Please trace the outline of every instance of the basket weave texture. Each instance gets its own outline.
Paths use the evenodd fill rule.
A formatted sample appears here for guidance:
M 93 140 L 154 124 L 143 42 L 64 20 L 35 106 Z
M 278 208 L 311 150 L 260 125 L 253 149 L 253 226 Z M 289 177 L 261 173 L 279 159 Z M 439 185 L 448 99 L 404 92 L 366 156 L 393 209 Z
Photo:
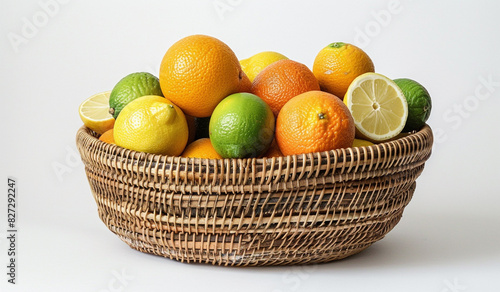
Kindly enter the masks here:
M 417 178 L 423 171 L 425 161 L 430 157 L 433 141 L 432 130 L 427 125 L 419 131 L 402 138 L 372 146 L 340 149 L 330 151 L 274 158 L 230 159 L 205 159 L 164 156 L 133 151 L 100 141 L 97 134 L 84 127 L 78 130 L 76 140 L 93 196 L 96 202 L 99 216 L 108 228 L 134 249 L 184 262 L 207 263 L 217 265 L 248 266 L 307 264 L 338 260 L 360 252 L 385 236 L 399 221 L 414 192 Z

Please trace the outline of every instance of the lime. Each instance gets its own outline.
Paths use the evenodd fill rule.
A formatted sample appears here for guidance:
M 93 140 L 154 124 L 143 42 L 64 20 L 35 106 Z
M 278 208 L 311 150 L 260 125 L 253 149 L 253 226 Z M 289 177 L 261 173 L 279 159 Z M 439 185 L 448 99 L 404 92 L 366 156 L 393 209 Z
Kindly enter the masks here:
M 271 51 L 264 51 L 266 52 L 261 52 L 254 55 L 248 58 L 239 61 L 242 69 L 247 76 L 252 83 L 255 78 L 264 68 L 273 63 L 279 60 L 288 59 L 287 57 L 279 53 Z
M 211 117 L 209 125 L 209 133 L 212 144 L 216 151 L 224 158 L 241 158 L 258 157 L 267 151 L 273 139 L 274 134 L 275 120 L 271 109 L 264 101 L 254 94 L 246 93 L 236 93 L 227 97 L 220 102 L 215 109 Z
M 116 120 L 114 128 L 114 138 L 116 145 L 132 150 L 150 153 L 177 156 L 182 153 L 187 143 L 189 130 L 184 113 L 179 108 L 166 98 L 159 96 L 143 96 L 134 100 L 125 106 Z
M 146 72 L 136 72 L 128 75 L 123 78 L 116 84 L 111 92 L 109 102 L 109 109 L 114 118 L 116 119 L 121 111 L 127 104 L 141 96 L 152 95 L 163 96 L 160 86 L 158 78 L 151 74 Z
M 344 102 L 350 110 L 353 117 L 356 128 L 356 137 L 366 140 L 375 141 L 383 141 L 394 137 L 401 133 L 406 123 L 408 112 L 407 102 L 403 93 L 394 81 L 378 73 L 366 73 L 356 77 L 350 85 L 344 98 Z
M 428 91 L 419 83 L 413 80 L 406 78 L 402 78 L 400 79 L 395 79 L 394 81 L 399 87 L 402 91 L 407 101 L 408 105 L 408 116 L 406 124 L 403 130 L 404 132 L 408 132 L 421 129 L 424 126 L 430 115 L 432 106 L 431 98 Z
M 79 115 L 85 126 L 97 133 L 102 134 L 113 127 L 115 120 L 109 113 L 109 101 L 110 91 L 106 91 L 94 95 L 90 97 L 80 104 L 79 109 Z

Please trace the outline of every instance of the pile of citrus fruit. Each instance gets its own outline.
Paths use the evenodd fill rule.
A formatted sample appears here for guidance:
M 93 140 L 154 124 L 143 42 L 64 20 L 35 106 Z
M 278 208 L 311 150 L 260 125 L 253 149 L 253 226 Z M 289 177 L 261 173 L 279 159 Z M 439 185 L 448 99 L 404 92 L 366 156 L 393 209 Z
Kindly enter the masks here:
M 231 49 L 223 42 L 213 37 L 202 35 L 192 35 L 179 40 L 167 50 L 162 60 L 158 77 L 146 72 L 131 73 L 116 83 L 111 91 L 99 93 L 87 99 L 80 105 L 79 112 L 85 126 L 96 132 L 102 141 L 133 150 L 156 154 L 213 159 L 230 158 L 273 157 L 332 150 L 339 148 L 366 146 L 396 138 L 409 132 L 418 130 L 425 125 L 431 110 L 431 98 L 426 89 L 414 80 L 403 78 L 392 80 L 385 76 L 375 72 L 373 61 L 363 50 L 351 44 L 338 42 L 330 44 L 318 52 L 311 70 L 305 65 L 276 52 L 260 52 L 247 59 L 239 60 Z

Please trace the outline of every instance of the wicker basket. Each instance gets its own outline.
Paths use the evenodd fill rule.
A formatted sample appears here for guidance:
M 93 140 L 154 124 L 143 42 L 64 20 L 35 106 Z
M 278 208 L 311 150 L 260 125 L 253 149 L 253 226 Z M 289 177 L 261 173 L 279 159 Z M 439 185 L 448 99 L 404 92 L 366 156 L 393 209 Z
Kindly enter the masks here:
M 131 247 L 143 252 L 159 255 L 180 261 L 240 266 L 308 264 L 338 260 L 360 252 L 385 236 L 398 222 L 415 189 L 416 181 L 431 153 L 433 138 L 431 129 L 426 126 L 419 131 L 402 138 L 372 146 L 341 149 L 325 152 L 266 159 L 199 159 L 164 156 L 132 151 L 99 141 L 96 133 L 82 126 L 77 133 L 77 144 L 100 217 L 107 227 Z

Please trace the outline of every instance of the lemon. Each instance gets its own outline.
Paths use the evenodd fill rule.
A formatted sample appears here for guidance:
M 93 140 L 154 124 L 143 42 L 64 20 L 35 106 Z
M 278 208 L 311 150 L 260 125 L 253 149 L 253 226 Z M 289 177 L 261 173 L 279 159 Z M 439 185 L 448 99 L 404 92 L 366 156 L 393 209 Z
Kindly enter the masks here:
M 271 51 L 264 51 L 266 52 L 261 52 L 254 55 L 246 59 L 240 60 L 240 64 L 243 71 L 247 75 L 252 83 L 255 78 L 264 68 L 273 63 L 280 60 L 284 59 L 288 59 L 287 57 L 279 53 Z
M 406 123 L 408 115 L 408 107 L 406 99 L 402 91 L 394 81 L 378 73 L 366 73 L 356 77 L 350 85 L 344 98 L 344 102 L 350 110 L 354 120 L 356 128 L 356 137 L 366 140 L 377 141 L 383 141 L 394 137 L 401 133 Z
M 371 142 L 366 140 L 358 139 L 354 139 L 352 147 L 357 147 L 370 146 L 375 144 Z
M 99 134 L 102 134 L 113 127 L 115 120 L 109 112 L 109 101 L 110 91 L 98 93 L 90 97 L 80 104 L 79 109 L 79 115 L 85 126 Z
M 125 106 L 116 120 L 114 130 L 114 138 L 116 145 L 132 150 L 156 154 L 176 156 L 182 153 L 187 143 L 189 132 L 187 122 L 184 114 L 180 108 L 164 97 L 151 95 L 137 98 Z
M 109 100 L 109 104 L 110 112 L 113 116 L 116 119 L 123 108 L 129 103 L 139 97 L 149 95 L 154 95 L 163 96 L 160 86 L 158 78 L 150 73 L 144 72 L 135 72 L 137 73 L 132 73 L 122 78 L 112 89 Z

